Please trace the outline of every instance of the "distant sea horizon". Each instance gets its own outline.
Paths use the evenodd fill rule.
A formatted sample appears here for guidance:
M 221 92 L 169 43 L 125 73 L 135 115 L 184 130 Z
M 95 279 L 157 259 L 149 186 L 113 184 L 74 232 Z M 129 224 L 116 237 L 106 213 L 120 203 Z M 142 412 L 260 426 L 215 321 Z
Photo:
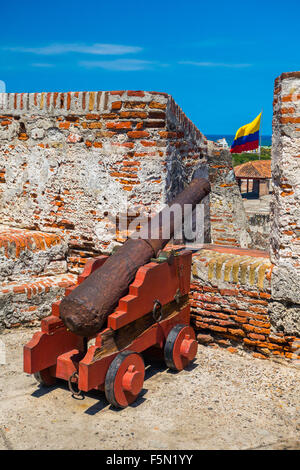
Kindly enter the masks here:
M 224 135 L 218 134 L 204 134 L 208 140 L 216 141 L 220 139 L 225 138 L 229 146 L 230 148 L 234 140 L 235 135 L 230 135 L 222 134 Z M 266 135 L 262 135 L 261 138 L 261 145 L 270 147 L 272 143 L 272 136 Z

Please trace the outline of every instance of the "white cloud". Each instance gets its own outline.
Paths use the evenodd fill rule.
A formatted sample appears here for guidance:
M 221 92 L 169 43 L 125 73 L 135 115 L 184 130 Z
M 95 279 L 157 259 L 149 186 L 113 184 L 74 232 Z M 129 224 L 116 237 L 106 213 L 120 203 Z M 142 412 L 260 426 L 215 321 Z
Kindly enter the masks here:
M 135 46 L 131 46 L 111 44 L 96 44 L 90 45 L 78 44 L 75 43 L 71 44 L 52 44 L 47 46 L 41 47 L 13 47 L 5 48 L 5 50 L 35 54 L 40 55 L 56 55 L 68 53 L 77 53 L 99 55 L 119 55 L 131 53 L 135 53 L 140 52 L 142 48 Z
M 31 64 L 33 67 L 48 68 L 54 67 L 54 64 L 48 63 L 33 63 Z
M 6 85 L 4 81 L 0 80 L 0 93 L 5 93 L 6 91 Z
M 187 61 L 182 61 L 177 63 L 184 65 L 190 65 L 200 67 L 214 67 L 233 68 L 240 68 L 251 67 L 252 65 L 253 64 L 243 63 L 231 63 L 211 62 L 205 62 Z
M 150 61 L 133 59 L 117 59 L 119 60 L 107 61 L 83 61 L 78 64 L 81 66 L 87 68 L 100 68 L 108 70 L 117 71 L 136 71 L 143 70 L 151 68 L 155 63 Z

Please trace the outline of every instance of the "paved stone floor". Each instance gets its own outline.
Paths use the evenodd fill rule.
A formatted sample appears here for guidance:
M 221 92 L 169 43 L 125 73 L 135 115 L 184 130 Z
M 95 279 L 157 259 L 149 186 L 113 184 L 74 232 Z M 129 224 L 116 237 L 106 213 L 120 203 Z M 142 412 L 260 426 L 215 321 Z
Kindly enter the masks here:
M 0 336 L 6 347 L 6 365 L 0 365 L 0 449 L 190 449 L 300 449 L 300 370 L 296 367 L 282 365 L 274 362 L 257 359 L 245 354 L 241 356 L 227 351 L 199 346 L 197 360 L 188 370 L 178 373 L 172 373 L 159 363 L 148 366 L 142 395 L 134 405 L 118 412 L 106 402 L 104 393 L 88 393 L 83 400 L 73 399 L 64 384 L 60 383 L 50 389 L 41 389 L 32 376 L 22 373 L 22 345 L 31 338 L 34 329 L 19 329 L 4 332 Z

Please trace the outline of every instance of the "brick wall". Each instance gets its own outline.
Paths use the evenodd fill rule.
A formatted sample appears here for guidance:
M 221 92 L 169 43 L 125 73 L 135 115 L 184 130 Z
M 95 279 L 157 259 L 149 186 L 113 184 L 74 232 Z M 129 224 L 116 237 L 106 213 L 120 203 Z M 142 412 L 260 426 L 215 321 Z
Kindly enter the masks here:
M 17 326 L 27 323 L 31 323 L 49 314 L 51 310 L 51 304 L 62 297 L 65 288 L 74 285 L 78 277 L 74 274 L 67 273 L 67 264 L 66 260 L 67 250 L 67 244 L 56 234 L 10 227 L 0 224 L 0 331 L 4 328 Z
M 68 243 L 70 248 L 68 258 L 69 268 L 75 273 L 82 268 L 85 258 L 93 255 L 101 250 L 110 251 L 114 245 L 124 240 L 124 233 L 112 233 L 113 226 L 111 218 L 128 204 L 132 213 L 149 212 L 150 208 L 157 210 L 175 195 L 199 168 L 203 171 L 206 166 L 207 140 L 182 111 L 170 96 L 164 93 L 137 91 L 112 91 L 106 92 L 40 93 L 2 94 L 0 98 L 0 216 L 2 223 L 10 226 L 59 233 Z
M 49 234 L 35 231 L 35 232 L 7 227 L 0 225 L 0 281 L 11 280 L 18 280 L 27 277 L 29 268 L 31 275 L 50 274 L 61 274 L 67 272 L 67 264 L 65 260 L 67 250 L 67 246 L 60 237 L 55 234 Z
M 26 324 L 36 324 L 36 320 L 41 319 L 51 314 L 51 305 L 61 299 L 65 293 L 66 288 L 74 286 L 78 280 L 76 274 L 67 273 L 54 276 L 44 276 L 28 278 L 21 281 L 0 282 L 0 331 L 5 328 L 11 328 Z
M 272 175 L 273 191 L 271 211 L 271 259 L 274 265 L 271 288 L 272 292 L 272 300 L 271 319 L 274 326 L 286 333 L 300 335 L 300 206 L 300 71 L 290 73 L 284 73 L 275 80 L 272 149 Z
M 240 349 L 252 352 L 255 357 L 265 358 L 270 356 L 288 359 L 297 359 L 300 345 L 296 337 L 276 330 L 271 323 L 270 315 L 271 295 L 271 283 L 273 266 L 267 253 L 261 251 L 236 248 L 222 247 L 208 245 L 193 256 L 191 299 L 193 323 L 198 331 L 198 338 L 199 342 L 213 346 L 227 347 L 232 353 Z

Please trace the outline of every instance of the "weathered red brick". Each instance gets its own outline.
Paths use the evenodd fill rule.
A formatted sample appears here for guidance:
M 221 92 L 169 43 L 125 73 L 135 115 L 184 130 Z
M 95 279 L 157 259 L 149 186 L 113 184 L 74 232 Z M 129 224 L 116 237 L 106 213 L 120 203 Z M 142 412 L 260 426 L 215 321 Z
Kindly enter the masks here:
M 123 102 L 123 106 L 128 109 L 144 109 L 146 107 L 146 103 L 144 102 L 133 101 L 129 101 L 124 103 Z
M 240 329 L 229 328 L 228 330 L 230 334 L 234 335 L 232 336 L 244 337 L 246 336 L 244 331 Z
M 145 96 L 144 91 L 128 91 L 127 94 L 128 96 L 132 96 L 143 97 Z
M 249 336 L 251 339 L 258 340 L 262 341 L 265 340 L 265 336 L 263 335 L 258 334 L 254 333 L 250 333 Z
M 137 138 L 141 138 L 148 137 L 151 135 L 146 131 L 131 131 L 127 133 L 128 137 L 136 139 Z
M 88 114 L 85 116 L 87 120 L 98 120 L 100 119 L 100 115 L 98 114 Z
M 102 127 L 102 123 L 100 122 L 92 122 L 88 124 L 88 128 L 91 129 L 101 129 Z
M 61 122 L 60 124 L 59 122 L 59 127 L 63 129 L 69 129 L 70 125 L 70 122 Z
M 132 127 L 132 123 L 129 121 L 125 122 L 126 121 L 122 122 L 109 122 L 106 124 L 106 128 L 111 129 L 130 129 Z
M 264 355 L 256 352 L 254 352 L 252 353 L 253 357 L 261 359 L 265 359 L 268 358 Z
M 149 118 L 152 119 L 159 119 L 164 120 L 166 117 L 166 113 L 162 111 L 150 111 L 149 114 Z
M 116 101 L 112 103 L 111 108 L 113 110 L 120 110 L 122 106 L 122 102 L 120 101 Z
M 144 122 L 144 126 L 148 128 L 161 128 L 165 127 L 166 124 L 165 121 L 149 121 L 151 120 Z
M 139 118 L 143 119 L 147 118 L 147 113 L 142 111 L 122 111 L 120 114 L 121 117 L 124 118 Z
M 208 327 L 209 329 L 217 332 L 224 333 L 227 331 L 227 328 L 221 327 L 222 326 L 212 325 L 208 325 Z
M 161 109 L 166 109 L 166 104 L 163 104 L 158 102 L 152 101 L 149 105 L 150 108 Z
M 140 142 L 142 146 L 147 147 L 151 147 L 156 146 L 157 143 L 154 141 L 145 141 L 143 140 Z
M 199 333 L 198 335 L 197 333 L 197 339 L 199 343 L 204 344 L 208 344 L 212 342 L 214 340 L 212 336 L 208 334 L 203 334 Z

